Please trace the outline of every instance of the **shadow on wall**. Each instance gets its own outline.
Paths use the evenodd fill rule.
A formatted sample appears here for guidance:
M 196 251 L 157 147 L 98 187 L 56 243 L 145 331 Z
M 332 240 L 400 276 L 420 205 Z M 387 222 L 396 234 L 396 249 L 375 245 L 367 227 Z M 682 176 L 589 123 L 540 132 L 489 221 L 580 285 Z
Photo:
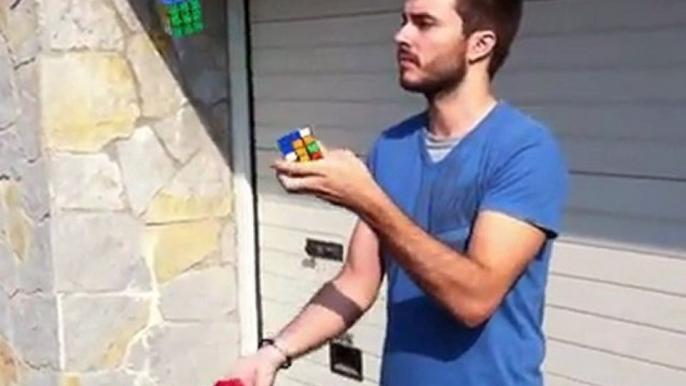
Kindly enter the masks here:
M 230 119 L 227 32 L 227 6 L 225 1 L 200 0 L 203 12 L 204 30 L 197 34 L 180 37 L 173 37 L 165 31 L 161 11 L 162 0 L 123 0 L 128 2 L 160 55 L 175 78 L 185 97 L 195 110 L 209 135 L 221 152 L 227 164 L 231 167 L 230 146 Z

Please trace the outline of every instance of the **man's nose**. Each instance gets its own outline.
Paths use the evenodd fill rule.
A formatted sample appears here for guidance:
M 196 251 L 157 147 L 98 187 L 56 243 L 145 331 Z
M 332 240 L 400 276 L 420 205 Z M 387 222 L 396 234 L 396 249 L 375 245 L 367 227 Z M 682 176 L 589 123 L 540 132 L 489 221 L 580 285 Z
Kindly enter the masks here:
M 395 33 L 394 38 L 395 43 L 399 45 L 404 44 L 409 44 L 409 23 L 405 23 L 407 24 L 402 25 L 400 29 Z

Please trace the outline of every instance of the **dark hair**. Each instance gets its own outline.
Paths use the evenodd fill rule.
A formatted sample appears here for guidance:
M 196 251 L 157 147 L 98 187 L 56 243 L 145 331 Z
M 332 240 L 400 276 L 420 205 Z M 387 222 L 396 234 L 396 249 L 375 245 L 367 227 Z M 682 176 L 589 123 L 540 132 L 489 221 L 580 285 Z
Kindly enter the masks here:
M 456 9 L 464 23 L 463 33 L 468 36 L 479 30 L 488 29 L 492 29 L 496 35 L 497 40 L 488 69 L 489 74 L 492 78 L 501 67 L 509 55 L 510 47 L 518 31 L 523 11 L 523 0 L 456 0 Z

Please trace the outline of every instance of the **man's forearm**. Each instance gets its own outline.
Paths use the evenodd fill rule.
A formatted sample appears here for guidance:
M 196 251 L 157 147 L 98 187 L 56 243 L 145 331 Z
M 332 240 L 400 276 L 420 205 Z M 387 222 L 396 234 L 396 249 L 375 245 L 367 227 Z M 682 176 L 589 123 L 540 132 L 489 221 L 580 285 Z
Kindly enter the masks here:
M 489 272 L 477 262 L 458 252 L 434 238 L 418 226 L 399 209 L 384 193 L 377 191 L 370 195 L 369 199 L 365 201 L 364 207 L 356 208 L 359 213 L 374 230 L 385 247 L 391 251 L 396 261 L 418 284 L 426 292 L 435 298 L 458 319 L 468 325 L 476 325 L 480 323 L 490 307 L 490 299 L 486 296 L 488 292 L 485 287 Z
M 325 285 L 318 291 L 301 311 L 275 338 L 277 343 L 293 358 L 302 356 L 319 347 L 327 341 L 340 335 L 352 326 L 369 306 L 369 301 L 355 294 L 356 290 L 346 281 L 333 281 Z

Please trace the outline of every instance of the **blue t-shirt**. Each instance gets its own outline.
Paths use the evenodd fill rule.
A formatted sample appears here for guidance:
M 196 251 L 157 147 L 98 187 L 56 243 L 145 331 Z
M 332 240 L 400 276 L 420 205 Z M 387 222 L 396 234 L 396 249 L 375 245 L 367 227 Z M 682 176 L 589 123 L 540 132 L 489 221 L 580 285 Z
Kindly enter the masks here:
M 426 112 L 414 116 L 383 132 L 373 145 L 368 160 L 368 165 L 377 182 L 400 208 L 427 232 L 462 253 L 466 251 L 476 216 L 481 210 L 488 209 L 502 212 L 540 227 L 549 235 L 546 244 L 518 279 L 490 319 L 479 327 L 469 328 L 458 321 L 422 290 L 394 260 L 388 251 L 382 251 L 387 273 L 387 326 L 383 353 L 381 386 L 542 386 L 541 366 L 545 350 L 542 322 L 551 244 L 560 231 L 561 217 L 568 190 L 568 174 L 561 151 L 550 131 L 545 126 L 501 100 L 488 115 L 441 161 L 433 163 L 427 151 L 421 128 L 428 125 Z

